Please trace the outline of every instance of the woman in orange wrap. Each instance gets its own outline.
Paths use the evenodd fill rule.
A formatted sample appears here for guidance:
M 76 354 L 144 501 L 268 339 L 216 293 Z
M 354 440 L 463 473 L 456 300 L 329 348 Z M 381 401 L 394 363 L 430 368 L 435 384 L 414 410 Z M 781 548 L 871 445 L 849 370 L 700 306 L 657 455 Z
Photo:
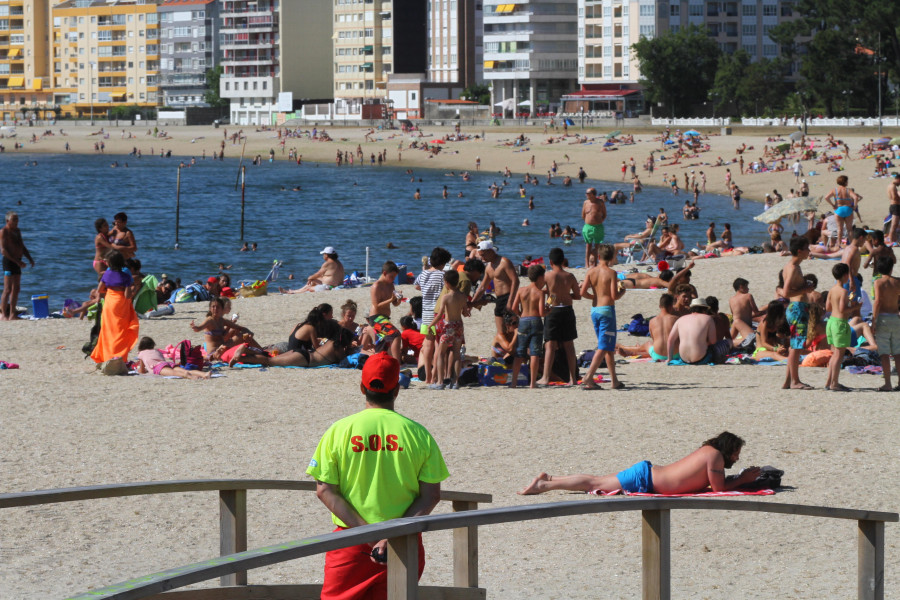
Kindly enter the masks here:
M 114 250 L 107 254 L 106 259 L 109 269 L 102 274 L 98 290 L 100 296 L 105 298 L 102 311 L 100 332 L 97 344 L 90 357 L 98 364 L 117 357 L 127 360 L 128 354 L 137 342 L 139 334 L 139 321 L 132 303 L 134 293 L 132 288 L 133 280 L 131 274 L 124 270 L 125 264 L 122 254 Z

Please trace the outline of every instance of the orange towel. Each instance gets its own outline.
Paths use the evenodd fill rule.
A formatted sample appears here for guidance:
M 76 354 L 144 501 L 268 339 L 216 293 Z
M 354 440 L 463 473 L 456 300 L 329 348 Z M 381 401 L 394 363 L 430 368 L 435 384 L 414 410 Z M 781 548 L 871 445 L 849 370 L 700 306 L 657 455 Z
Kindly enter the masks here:
M 90 357 L 97 363 L 101 363 L 115 357 L 121 357 L 123 361 L 127 360 L 128 354 L 138 341 L 139 331 L 139 321 L 130 299 L 126 298 L 123 291 L 115 289 L 108 289 L 105 298 L 102 314 L 101 328 L 97 344 Z

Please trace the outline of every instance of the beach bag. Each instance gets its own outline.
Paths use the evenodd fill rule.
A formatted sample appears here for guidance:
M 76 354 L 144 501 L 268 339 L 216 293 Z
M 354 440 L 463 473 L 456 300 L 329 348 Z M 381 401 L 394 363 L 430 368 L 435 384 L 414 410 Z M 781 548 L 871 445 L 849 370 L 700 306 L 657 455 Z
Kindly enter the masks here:
M 181 367 L 187 370 L 202 370 L 204 363 L 202 352 L 200 347 L 194 347 L 189 340 L 184 340 L 175 345 L 174 359 Z
M 742 485 L 737 489 L 744 491 L 756 491 L 770 489 L 774 490 L 781 487 L 782 478 L 785 472 L 770 466 L 765 466 L 760 469 L 760 472 L 756 480 Z M 726 482 L 737 478 L 739 475 L 730 475 L 726 477 Z
M 505 386 L 509 384 L 512 373 L 512 369 L 507 368 L 500 363 L 480 363 L 478 369 L 478 381 L 483 386 Z M 529 386 L 530 378 L 529 365 L 526 363 L 520 366 L 520 371 L 518 375 L 517 385 Z
M 643 318 L 643 314 L 636 314 L 632 316 L 630 323 L 627 325 L 627 332 L 633 336 L 649 336 L 649 320 Z
M 596 350 L 586 350 L 581 353 L 577 359 L 577 367 L 589 367 L 593 359 Z
M 479 370 L 476 365 L 470 365 L 462 370 L 458 378 L 457 384 L 461 387 L 475 387 L 480 386 L 478 374 Z
M 121 357 L 114 357 L 97 366 L 98 368 L 103 375 L 113 376 L 116 375 L 124 375 L 128 373 L 129 369 L 128 367 Z

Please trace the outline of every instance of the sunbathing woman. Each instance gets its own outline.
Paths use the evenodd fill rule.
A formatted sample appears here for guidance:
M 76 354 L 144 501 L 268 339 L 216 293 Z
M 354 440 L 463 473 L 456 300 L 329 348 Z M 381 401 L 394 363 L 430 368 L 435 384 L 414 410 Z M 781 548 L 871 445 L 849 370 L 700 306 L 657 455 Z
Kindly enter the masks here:
M 246 344 L 242 344 L 238 346 L 229 361 L 231 367 L 238 362 L 268 366 L 284 366 L 315 367 L 338 363 L 345 356 L 341 345 L 332 340 L 321 337 L 321 329 L 327 324 L 320 309 L 316 307 L 310 311 L 306 320 L 296 326 L 288 338 L 287 351 L 275 356 L 270 356 L 257 348 L 253 348 Z
M 759 322 L 756 334 L 756 348 L 752 355 L 752 359 L 772 358 L 776 360 L 786 359 L 788 353 L 786 342 L 790 336 L 790 330 L 786 320 L 785 311 L 785 304 L 774 299 L 767 306 L 766 313 Z

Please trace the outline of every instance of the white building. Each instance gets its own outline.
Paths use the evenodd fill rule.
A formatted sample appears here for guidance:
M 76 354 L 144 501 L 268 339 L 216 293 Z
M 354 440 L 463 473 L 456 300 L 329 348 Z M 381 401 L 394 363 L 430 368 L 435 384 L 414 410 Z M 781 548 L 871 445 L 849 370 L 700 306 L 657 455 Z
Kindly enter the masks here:
M 542 0 L 504 4 L 501 0 L 485 0 L 483 5 L 484 15 L 484 78 L 491 86 L 492 104 L 496 105 L 513 98 L 516 112 L 539 113 L 556 108 L 559 98 L 564 94 L 577 89 L 578 43 L 576 0 Z

